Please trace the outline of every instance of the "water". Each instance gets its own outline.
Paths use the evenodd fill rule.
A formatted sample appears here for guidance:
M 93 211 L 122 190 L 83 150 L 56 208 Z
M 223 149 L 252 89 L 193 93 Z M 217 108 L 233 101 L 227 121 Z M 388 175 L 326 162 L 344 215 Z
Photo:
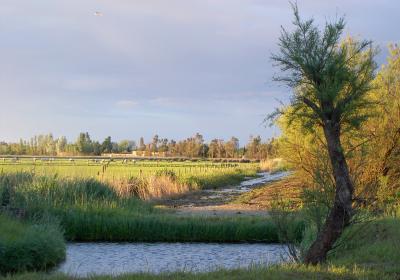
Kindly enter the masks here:
M 247 190 L 248 192 L 249 188 L 251 188 L 257 186 L 262 185 L 268 182 L 279 180 L 287 176 L 292 172 L 289 171 L 286 171 L 282 172 L 277 172 L 275 173 L 265 172 L 260 173 L 257 175 L 261 175 L 257 178 L 251 179 L 243 181 L 240 185 L 240 188 L 246 191 Z
M 180 271 L 203 272 L 215 270 L 219 268 L 231 269 L 240 267 L 243 268 L 252 265 L 265 265 L 282 262 L 288 260 L 284 245 L 270 244 L 226 244 L 194 243 L 71 243 L 67 245 L 67 256 L 66 260 L 58 269 L 58 271 L 74 276 L 103 275 L 114 275 L 126 273 L 137 273 L 144 272 L 155 273 Z
M 114 275 L 126 273 L 138 273 L 142 272 L 155 273 L 182 271 L 201 272 L 211 271 L 221 268 L 230 269 L 247 267 L 251 265 L 265 265 L 288 261 L 285 245 L 272 244 L 232 244 L 188 243 L 68 243 L 67 248 L 67 259 L 57 270 L 72 276 L 105 275 Z M 272 174 L 267 172 L 260 173 L 258 178 L 250 178 L 237 186 L 213 190 L 204 190 L 204 196 L 200 200 L 205 198 L 210 203 L 215 197 L 218 201 L 232 199 L 232 197 L 248 191 L 255 187 L 287 176 L 289 172 L 283 172 Z
M 240 185 L 236 186 L 227 187 L 208 190 L 202 191 L 207 195 L 205 195 L 199 199 L 211 201 L 214 199 L 219 199 L 223 201 L 230 201 L 235 197 L 251 190 L 256 187 L 263 185 L 270 182 L 279 180 L 291 174 L 288 172 L 278 172 L 272 174 L 268 172 L 257 173 L 260 175 L 256 178 L 250 178 L 247 180 L 243 181 Z

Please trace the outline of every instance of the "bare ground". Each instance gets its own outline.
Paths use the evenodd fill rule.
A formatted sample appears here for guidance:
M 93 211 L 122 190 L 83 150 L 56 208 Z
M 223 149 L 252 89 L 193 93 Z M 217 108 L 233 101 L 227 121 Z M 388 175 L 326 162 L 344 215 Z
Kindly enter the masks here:
M 176 214 L 180 215 L 201 216 L 213 216 L 217 217 L 224 216 L 254 216 L 267 215 L 270 202 L 281 192 L 290 193 L 290 195 L 297 196 L 297 191 L 290 179 L 285 178 L 289 173 L 271 174 L 264 173 L 259 179 L 250 179 L 237 186 L 226 186 L 228 187 L 213 190 L 207 189 L 191 192 L 174 197 L 156 201 L 157 206 L 160 207 L 174 210 Z

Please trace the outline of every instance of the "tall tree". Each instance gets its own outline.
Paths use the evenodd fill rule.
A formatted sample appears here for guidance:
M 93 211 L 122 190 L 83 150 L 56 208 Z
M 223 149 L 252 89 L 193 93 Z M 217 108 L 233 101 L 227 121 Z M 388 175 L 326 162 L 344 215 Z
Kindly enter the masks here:
M 246 148 L 247 148 L 246 156 L 249 158 L 258 159 L 260 158 L 259 154 L 261 145 L 261 138 L 260 136 L 256 136 L 256 137 L 251 136 L 248 144 Z
M 226 157 L 233 158 L 234 158 L 237 153 L 237 152 L 239 148 L 239 139 L 235 137 L 231 137 L 231 139 L 225 143 L 225 145 Z
M 104 141 L 102 142 L 101 147 L 102 152 L 107 153 L 111 153 L 113 147 L 111 139 L 111 136 L 107 136 L 109 137 L 106 137 Z
M 144 140 L 144 138 L 142 137 L 140 137 L 139 144 L 139 151 L 144 151 L 146 150 L 146 146 Z
M 65 136 L 61 136 L 61 137 L 57 139 L 56 146 L 57 154 L 61 154 L 61 153 L 65 152 L 67 144 L 68 144 L 67 139 Z
M 151 145 L 151 152 L 153 152 L 153 153 L 158 151 L 159 137 L 157 134 L 153 136 L 153 139 Z
M 312 20 L 301 21 L 297 6 L 293 5 L 295 18 L 294 22 L 295 30 L 291 32 L 282 29 L 279 45 L 280 53 L 272 56 L 273 61 L 288 75 L 277 77 L 275 79 L 286 84 L 294 90 L 291 100 L 291 110 L 287 111 L 292 119 L 301 119 L 304 128 L 311 131 L 322 128 L 327 147 L 335 184 L 335 196 L 333 205 L 322 229 L 308 251 L 305 257 L 305 263 L 316 264 L 326 260 L 326 255 L 351 220 L 353 213 L 352 203 L 354 190 L 345 156 L 341 142 L 341 136 L 343 132 L 351 133 L 351 131 L 359 127 L 362 122 L 368 118 L 366 107 L 370 104 L 366 96 L 371 87 L 371 82 L 374 77 L 375 64 L 373 58 L 375 53 L 369 41 L 350 41 L 345 44 L 340 44 L 340 39 L 345 26 L 344 19 L 340 18 L 336 23 L 326 23 L 324 30 L 319 30 Z

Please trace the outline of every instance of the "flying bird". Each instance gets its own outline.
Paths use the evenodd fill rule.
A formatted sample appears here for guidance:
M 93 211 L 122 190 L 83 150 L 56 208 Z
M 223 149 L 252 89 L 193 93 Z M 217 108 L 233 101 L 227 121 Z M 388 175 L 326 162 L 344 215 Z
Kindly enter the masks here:
M 103 13 L 98 11 L 97 11 L 93 14 L 96 16 L 103 16 Z

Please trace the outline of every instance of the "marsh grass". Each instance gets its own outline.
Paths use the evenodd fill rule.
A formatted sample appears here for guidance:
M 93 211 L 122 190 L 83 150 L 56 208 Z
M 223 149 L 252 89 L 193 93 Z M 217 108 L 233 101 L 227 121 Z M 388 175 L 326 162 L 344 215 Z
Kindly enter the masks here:
M 279 240 L 274 224 L 267 220 L 251 218 L 216 218 L 180 217 L 165 215 L 149 215 L 133 216 L 114 214 L 83 212 L 70 212 L 62 218 L 63 224 L 66 230 L 66 236 L 69 240 L 80 241 L 120 241 L 143 242 L 230 242 L 234 243 L 239 242 L 260 242 L 277 243 Z
M 46 270 L 53 267 L 65 259 L 65 246 L 64 239 L 59 227 L 55 224 L 37 223 L 22 223 L 3 214 L 0 214 L 0 274 L 4 274 L 12 272 L 16 272 L 38 270 Z
M 23 211 L 25 219 L 31 220 L 37 217 L 48 216 L 54 217 L 59 220 L 65 232 L 65 236 L 68 240 L 83 241 L 136 241 L 199 242 L 279 242 L 274 224 L 265 217 L 219 217 L 208 218 L 175 216 L 170 211 L 154 208 L 151 204 L 141 200 L 129 191 L 120 194 L 111 186 L 93 179 L 69 179 L 54 177 L 40 177 L 29 174 L 21 173 L 17 174 L 3 174 L 0 178 L 0 195 L 4 194 L 4 190 L 9 190 L 10 196 L 8 208 Z
M 40 273 L 30 273 L 10 276 L 4 279 L 13 280 L 54 280 L 81 279 L 104 280 L 159 280 L 163 279 L 168 280 L 198 280 L 221 279 L 249 280 L 268 279 L 278 280 L 293 279 L 305 280 L 314 279 L 325 279 L 332 280 L 341 279 L 345 280 L 360 279 L 395 280 L 399 279 L 400 273 L 400 252 L 399 248 L 400 240 L 400 220 L 393 218 L 376 218 L 374 221 L 368 224 L 368 230 L 363 231 L 363 236 L 359 239 L 352 239 L 345 242 L 346 246 L 341 247 L 328 257 L 327 263 L 316 266 L 308 266 L 300 264 L 288 264 L 274 265 L 269 267 L 261 266 L 252 266 L 247 269 L 221 270 L 205 273 L 177 272 L 157 275 L 145 274 L 129 274 L 117 276 L 96 276 L 85 278 L 77 278 L 59 274 L 48 275 Z M 366 225 L 354 225 L 347 230 L 350 231 L 358 230 L 357 227 Z

